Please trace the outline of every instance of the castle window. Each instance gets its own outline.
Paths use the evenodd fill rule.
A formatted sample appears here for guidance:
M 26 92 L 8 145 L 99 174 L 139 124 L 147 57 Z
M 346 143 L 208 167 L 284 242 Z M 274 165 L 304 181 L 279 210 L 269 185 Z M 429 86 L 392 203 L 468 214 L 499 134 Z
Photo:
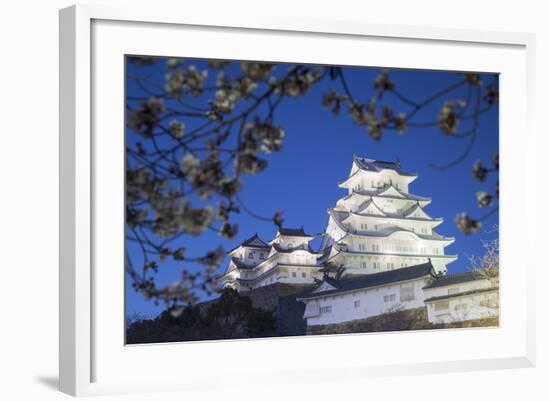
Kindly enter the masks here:
M 292 272 L 292 277 L 296 277 L 296 272 Z
M 260 259 L 265 259 L 265 253 L 261 253 L 260 255 Z
M 324 307 L 320 307 L 320 313 L 322 314 L 327 313 L 331 313 L 332 311 L 332 306 L 322 306 Z
M 249 259 L 253 259 L 254 255 L 254 252 L 250 252 L 248 255 L 248 257 Z
M 414 288 L 411 284 L 411 286 L 405 287 L 401 287 L 400 290 L 400 301 L 402 302 L 411 301 L 415 299 L 414 294 Z
M 449 303 L 448 301 L 444 301 L 442 302 L 436 302 L 434 305 L 434 307 L 435 311 L 448 310 L 449 308 Z
M 376 270 L 378 270 L 380 265 L 379 264 L 378 262 L 374 262 L 373 264 L 373 268 Z
M 383 299 L 385 303 L 386 302 L 394 302 L 395 300 L 395 294 L 390 294 L 392 295 L 384 295 Z
M 354 301 L 354 306 L 355 308 L 359 308 L 360 306 L 360 302 L 361 301 L 358 300 Z
M 306 273 L 304 272 L 302 272 L 302 277 L 305 278 L 306 277 Z
M 362 268 L 366 269 L 367 265 L 367 263 L 366 262 L 362 262 Z

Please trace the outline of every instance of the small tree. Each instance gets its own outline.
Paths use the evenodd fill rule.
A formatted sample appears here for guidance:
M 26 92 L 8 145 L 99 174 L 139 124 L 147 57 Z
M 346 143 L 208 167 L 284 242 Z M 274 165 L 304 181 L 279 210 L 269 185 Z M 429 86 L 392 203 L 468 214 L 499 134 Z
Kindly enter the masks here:
M 500 276 L 499 265 L 499 237 L 495 239 L 489 240 L 482 240 L 482 242 L 485 252 L 482 256 L 470 256 L 469 260 L 472 268 L 478 277 L 488 280 L 491 284 L 491 288 L 499 288 L 499 280 Z M 483 306 L 493 309 L 499 309 L 499 296 L 495 297 L 491 297 Z M 494 227 L 494 231 L 498 231 L 498 227 Z
M 469 259 L 472 269 L 481 277 L 490 280 L 493 287 L 499 287 L 499 239 L 497 238 L 492 240 L 482 240 L 483 246 L 486 252 L 481 256 L 470 256 Z

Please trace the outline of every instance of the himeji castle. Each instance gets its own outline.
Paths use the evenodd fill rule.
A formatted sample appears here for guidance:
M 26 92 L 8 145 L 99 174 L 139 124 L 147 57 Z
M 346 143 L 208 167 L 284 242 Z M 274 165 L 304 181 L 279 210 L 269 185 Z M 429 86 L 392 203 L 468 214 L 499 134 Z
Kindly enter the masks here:
M 443 218 L 433 218 L 424 210 L 431 202 L 430 198 L 413 194 L 408 189 L 418 175 L 404 170 L 398 161 L 393 162 L 374 160 L 354 156 L 350 173 L 338 186 L 348 193 L 336 202 L 335 206 L 328 209 L 328 222 L 319 251 L 314 251 L 308 243 L 315 237 L 306 234 L 302 229 L 279 229 L 275 238 L 267 244 L 257 236 L 251 237 L 229 253 L 231 259 L 222 279 L 223 285 L 245 291 L 276 283 L 311 285 L 310 289 L 297 295 L 297 299 L 306 305 L 304 315 L 308 326 L 334 324 L 368 318 L 396 310 L 426 308 L 429 322 L 437 323 L 483 318 L 498 315 L 498 286 L 475 272 L 447 275 L 447 265 L 456 260 L 458 256 L 445 254 L 445 248 L 454 242 L 454 238 L 441 235 L 434 230 L 443 222 Z
M 257 234 L 249 238 L 228 253 L 231 258 L 228 267 L 220 279 L 224 287 L 231 287 L 241 292 L 276 283 L 280 283 L 301 285 L 314 283 L 316 278 L 322 277 L 317 260 L 321 255 L 310 247 L 309 243 L 314 237 L 306 233 L 303 228 L 298 229 L 290 228 L 279 228 L 274 239 L 267 243 L 262 240 Z
M 441 236 L 434 229 L 443 222 L 443 218 L 432 218 L 423 209 L 431 202 L 430 198 L 412 194 L 409 190 L 410 185 L 418 176 L 403 170 L 398 162 L 388 162 L 371 160 L 354 156 L 351 171 L 348 178 L 339 184 L 339 187 L 348 190 L 348 195 L 340 199 L 333 208 L 328 209 L 329 219 L 322 247 L 324 255 L 320 263 L 346 267 L 347 274 L 369 274 L 426 263 L 429 257 L 436 272 L 446 273 L 447 265 L 457 259 L 457 255 L 445 255 L 445 248 L 454 242 L 454 238 Z

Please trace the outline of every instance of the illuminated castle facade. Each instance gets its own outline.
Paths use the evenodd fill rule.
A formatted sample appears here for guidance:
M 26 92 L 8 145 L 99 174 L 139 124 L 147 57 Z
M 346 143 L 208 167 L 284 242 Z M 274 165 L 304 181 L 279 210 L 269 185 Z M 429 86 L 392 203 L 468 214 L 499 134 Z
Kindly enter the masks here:
M 435 323 L 484 318 L 498 314 L 498 288 L 489 280 L 474 272 L 447 275 L 447 265 L 456 260 L 458 256 L 445 254 L 445 248 L 454 242 L 454 238 L 441 235 L 435 230 L 444 220 L 432 217 L 424 210 L 431 202 L 431 198 L 414 194 L 408 189 L 418 176 L 404 170 L 398 162 L 379 161 L 354 156 L 349 176 L 338 186 L 347 191 L 347 195 L 338 200 L 334 207 L 328 209 L 328 222 L 319 251 L 312 250 L 309 243 L 314 237 L 305 233 L 303 229 L 280 228 L 272 241 L 266 243 L 256 235 L 248 239 L 230 252 L 231 259 L 225 272 L 220 279 L 223 284 L 242 292 L 277 283 L 310 285 L 310 289 L 297 295 L 297 299 L 305 304 L 304 318 L 309 326 L 334 324 L 363 319 L 398 310 L 425 308 L 430 322 Z

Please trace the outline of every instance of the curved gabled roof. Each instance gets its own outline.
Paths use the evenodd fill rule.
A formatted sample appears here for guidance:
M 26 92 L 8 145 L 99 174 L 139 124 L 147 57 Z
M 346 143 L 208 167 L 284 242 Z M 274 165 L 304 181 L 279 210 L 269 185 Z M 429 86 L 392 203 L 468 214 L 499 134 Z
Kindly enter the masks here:
M 251 270 L 258 266 L 259 264 L 260 263 L 253 265 L 248 265 L 239 259 L 234 257 L 232 257 L 225 270 L 223 274 L 222 274 L 217 278 L 219 279 L 224 277 L 235 269 L 230 269 L 232 262 L 234 266 L 235 264 L 236 270 Z
M 354 212 L 350 212 L 350 214 L 361 216 L 369 217 L 386 218 L 395 219 L 410 220 L 419 221 L 442 222 L 444 218 L 432 218 L 427 215 L 419 204 L 418 202 L 407 209 L 399 213 L 395 213 L 383 211 L 373 202 L 377 209 L 381 211 L 383 215 L 366 214 L 361 212 L 367 205 L 361 208 Z M 408 217 L 418 209 L 419 209 L 428 217 L 424 218 L 416 217 Z M 366 204 L 371 201 L 367 201 Z
M 349 215 L 349 213 L 347 212 L 342 212 L 333 210 L 335 209 L 329 208 L 328 211 L 329 215 L 337 225 L 337 226 L 345 232 L 349 232 L 348 226 L 347 228 L 338 217 L 338 215 L 343 213 L 344 214 Z
M 284 248 L 279 245 L 280 244 L 274 243 L 273 242 L 273 247 L 277 252 L 282 253 L 292 253 L 296 251 L 305 251 L 312 254 L 318 254 L 320 253 L 314 251 L 309 245 L 309 243 L 307 246 L 304 244 L 295 247 L 289 248 Z
M 355 155 L 353 161 L 358 168 L 365 171 L 374 172 L 380 172 L 383 170 L 393 170 L 398 174 L 402 176 L 413 177 L 419 176 L 415 173 L 408 172 L 401 168 L 400 162 L 393 162 L 363 158 Z
M 350 214 L 362 217 L 376 218 L 383 219 L 393 219 L 409 221 L 429 222 L 436 223 L 433 227 L 442 223 L 445 220 L 442 218 L 427 218 L 411 217 L 403 216 L 402 214 L 394 213 L 386 213 L 385 215 L 381 215 L 367 214 L 355 212 L 351 212 Z
M 370 206 L 372 205 L 377 211 L 381 213 L 381 215 L 386 216 L 387 216 L 387 213 L 379 207 L 378 206 L 371 197 L 369 200 L 360 205 L 360 207 L 361 208 L 357 209 L 362 211 L 366 209 Z M 359 214 L 361 213 L 354 212 L 354 214 Z
M 269 245 L 265 242 L 256 234 L 244 241 L 241 245 L 244 246 L 254 247 L 263 248 L 269 248 Z
M 241 247 L 246 247 L 264 249 L 269 249 L 270 245 L 265 242 L 256 234 L 255 234 L 244 241 L 239 245 L 233 248 L 226 253 L 229 254 L 229 255 Z
M 314 237 L 304 232 L 304 227 L 298 228 L 288 228 L 280 227 L 277 232 L 281 235 L 286 236 L 307 237 Z
M 427 240 L 440 241 L 454 241 L 455 237 L 445 237 L 439 234 L 434 232 L 430 235 L 431 234 L 421 234 L 401 227 L 395 226 L 388 226 L 376 231 L 366 231 L 348 232 L 352 235 L 363 237 L 388 237 L 396 233 L 401 232 L 411 234 L 421 239 Z
M 338 215 L 345 213 L 349 215 L 349 212 L 339 212 L 329 209 L 329 214 L 341 230 L 351 235 L 362 237 L 387 237 L 397 232 L 404 232 L 412 234 L 421 239 L 427 240 L 444 241 L 454 241 L 455 237 L 446 237 L 434 232 L 430 235 L 426 234 L 422 234 L 396 226 L 388 226 L 376 231 L 356 230 L 351 230 L 343 224 Z
M 234 257 L 232 259 L 231 257 L 231 262 L 239 269 L 252 269 L 256 267 L 257 265 L 258 264 L 252 265 L 248 265 L 239 259 Z
M 392 190 L 396 191 L 400 196 L 401 197 L 408 200 L 425 201 L 431 201 L 431 198 L 427 197 L 425 197 L 404 192 L 397 188 L 392 184 L 390 182 L 390 184 L 383 187 L 379 190 L 377 195 L 373 195 L 376 196 L 385 196 L 395 198 L 395 196 L 391 195 L 383 195 L 391 189 Z
M 343 197 L 344 200 L 348 199 L 355 195 L 371 197 L 376 197 L 392 199 L 398 199 L 414 201 L 421 202 L 431 202 L 432 199 L 429 197 L 425 197 L 409 193 L 406 193 L 397 189 L 391 185 L 387 185 L 375 191 L 365 190 L 365 189 L 358 191 L 354 189 L 351 193 Z M 399 192 L 401 196 L 384 195 L 383 192 L 384 192 L 391 186 Z

